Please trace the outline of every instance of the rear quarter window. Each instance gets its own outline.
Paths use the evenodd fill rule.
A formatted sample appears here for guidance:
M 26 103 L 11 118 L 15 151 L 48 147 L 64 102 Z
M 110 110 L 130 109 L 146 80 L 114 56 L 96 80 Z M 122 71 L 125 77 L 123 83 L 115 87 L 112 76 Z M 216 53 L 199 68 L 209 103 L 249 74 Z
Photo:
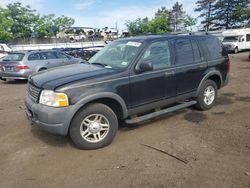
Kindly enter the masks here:
M 204 43 L 205 41 L 206 47 L 207 45 L 208 52 L 207 52 L 209 56 L 208 55 L 208 60 L 215 60 L 223 57 L 223 50 L 222 43 L 215 37 L 208 37 L 210 38 L 205 38 Z

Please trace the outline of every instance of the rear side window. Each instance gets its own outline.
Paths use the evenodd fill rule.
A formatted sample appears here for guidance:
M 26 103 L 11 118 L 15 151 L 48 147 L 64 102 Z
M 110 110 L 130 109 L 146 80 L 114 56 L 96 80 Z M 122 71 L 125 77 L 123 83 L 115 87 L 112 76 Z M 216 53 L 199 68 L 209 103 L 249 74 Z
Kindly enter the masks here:
M 195 40 L 191 40 L 192 47 L 193 49 L 194 61 L 195 63 L 199 62 L 203 61 L 202 60 L 199 47 L 196 41 Z
M 210 57 L 209 60 L 215 60 L 221 58 L 223 55 L 223 48 L 221 43 L 218 38 L 212 37 L 208 37 L 210 38 L 206 38 L 205 41 L 208 51 Z
M 40 56 L 39 53 L 37 53 L 29 55 L 28 60 L 31 61 L 40 60 Z
M 192 64 L 194 60 L 193 55 L 192 47 L 191 42 L 189 39 L 177 39 L 175 43 L 175 59 L 176 65 L 181 65 Z
M 247 34 L 246 37 L 246 41 L 249 42 L 250 42 L 250 34 Z
M 152 63 L 155 71 L 156 70 L 167 68 L 171 66 L 171 60 L 170 55 L 169 42 L 167 41 L 156 41 L 158 42 L 153 42 L 147 49 L 144 53 L 142 58 L 141 61 L 148 61 Z
M 54 52 L 42 52 L 44 53 L 40 53 L 40 55 L 41 59 L 45 60 L 52 59 L 57 59 L 57 58 Z
M 68 59 L 68 57 L 64 54 L 60 52 L 56 52 L 56 55 L 58 59 Z

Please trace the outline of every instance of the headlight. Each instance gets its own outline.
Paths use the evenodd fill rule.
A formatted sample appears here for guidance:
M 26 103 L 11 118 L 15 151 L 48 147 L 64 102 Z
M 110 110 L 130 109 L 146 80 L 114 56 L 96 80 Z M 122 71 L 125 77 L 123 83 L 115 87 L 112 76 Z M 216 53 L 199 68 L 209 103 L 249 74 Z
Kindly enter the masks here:
M 68 98 L 66 94 L 62 93 L 57 93 L 53 91 L 49 90 L 43 90 L 41 93 L 39 101 L 39 103 L 45 105 L 53 107 L 65 107 L 69 105 Z

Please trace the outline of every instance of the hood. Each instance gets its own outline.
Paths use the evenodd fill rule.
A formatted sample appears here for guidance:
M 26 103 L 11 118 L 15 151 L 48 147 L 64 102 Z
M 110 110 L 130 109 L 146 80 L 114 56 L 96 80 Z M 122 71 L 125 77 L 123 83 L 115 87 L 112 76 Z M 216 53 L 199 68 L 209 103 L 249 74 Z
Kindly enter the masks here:
M 222 42 L 223 45 L 235 45 L 239 42 L 236 41 L 234 42 Z
M 115 70 L 101 67 L 96 65 L 82 64 L 75 64 L 73 65 L 65 66 L 57 68 L 50 69 L 46 71 L 37 73 L 30 76 L 29 81 L 31 83 L 36 86 L 41 88 L 54 90 L 56 88 L 60 86 L 81 80 L 87 80 L 93 78 L 101 77 L 102 76 L 109 75 L 116 72 Z

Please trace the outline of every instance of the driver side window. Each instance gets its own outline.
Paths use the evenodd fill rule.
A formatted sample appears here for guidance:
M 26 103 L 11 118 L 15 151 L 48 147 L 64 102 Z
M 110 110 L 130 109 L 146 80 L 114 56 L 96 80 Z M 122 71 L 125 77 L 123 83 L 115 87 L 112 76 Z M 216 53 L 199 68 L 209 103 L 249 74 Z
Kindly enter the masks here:
M 142 57 L 141 62 L 143 62 L 147 61 L 152 63 L 154 70 L 158 70 L 167 68 L 171 66 L 171 59 L 169 46 L 169 42 L 167 41 L 158 41 L 151 44 L 144 53 Z

